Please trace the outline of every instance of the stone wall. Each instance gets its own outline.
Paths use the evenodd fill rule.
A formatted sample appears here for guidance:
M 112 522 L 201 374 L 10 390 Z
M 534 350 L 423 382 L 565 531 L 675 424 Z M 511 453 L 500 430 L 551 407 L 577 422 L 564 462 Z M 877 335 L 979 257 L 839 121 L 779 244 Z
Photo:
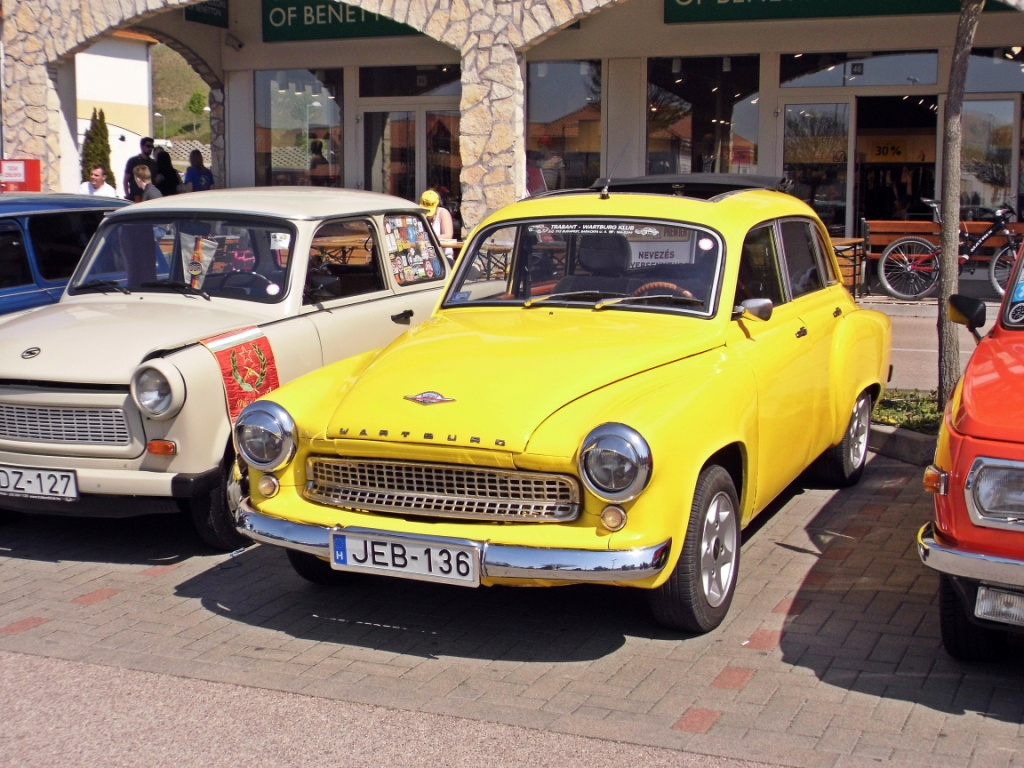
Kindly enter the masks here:
M 462 59 L 461 134 L 463 215 L 468 226 L 478 223 L 487 213 L 525 195 L 524 87 L 519 53 L 589 13 L 619 0 L 410 0 L 347 0 L 348 4 L 384 15 L 413 27 L 459 51 Z M 42 160 L 44 189 L 59 188 L 61 106 L 56 92 L 57 68 L 98 36 L 126 27 L 152 35 L 181 53 L 211 86 L 212 169 L 219 181 L 224 174 L 224 92 L 222 83 L 201 57 L 184 43 L 146 26 L 146 19 L 197 0 L 43 0 L 2 0 L 5 65 L 3 103 L 3 144 L 5 156 L 35 158 Z

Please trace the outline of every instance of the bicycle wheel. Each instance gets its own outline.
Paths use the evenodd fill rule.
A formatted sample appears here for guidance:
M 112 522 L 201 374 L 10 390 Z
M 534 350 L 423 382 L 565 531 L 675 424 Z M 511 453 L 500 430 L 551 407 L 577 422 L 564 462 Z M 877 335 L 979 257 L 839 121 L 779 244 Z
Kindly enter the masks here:
M 1004 295 L 1017 254 L 1016 249 L 1010 245 L 999 250 L 990 260 L 989 269 L 989 278 L 993 288 L 1000 297 Z
M 939 248 L 923 238 L 908 236 L 893 241 L 881 254 L 878 265 L 878 276 L 883 289 L 893 297 L 908 300 L 916 300 L 926 297 L 937 287 L 939 275 Z

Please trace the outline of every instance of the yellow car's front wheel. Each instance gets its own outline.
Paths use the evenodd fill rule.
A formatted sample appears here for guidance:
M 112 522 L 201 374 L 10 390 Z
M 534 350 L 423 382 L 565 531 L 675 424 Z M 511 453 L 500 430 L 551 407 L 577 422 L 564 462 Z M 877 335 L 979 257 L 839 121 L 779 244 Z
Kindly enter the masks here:
M 738 497 L 731 475 L 720 466 L 712 465 L 703 469 L 698 478 L 683 548 L 673 572 L 665 583 L 650 594 L 651 609 L 657 621 L 665 626 L 682 631 L 704 633 L 716 628 L 727 614 L 734 592 L 739 564 L 741 539 L 738 510 Z

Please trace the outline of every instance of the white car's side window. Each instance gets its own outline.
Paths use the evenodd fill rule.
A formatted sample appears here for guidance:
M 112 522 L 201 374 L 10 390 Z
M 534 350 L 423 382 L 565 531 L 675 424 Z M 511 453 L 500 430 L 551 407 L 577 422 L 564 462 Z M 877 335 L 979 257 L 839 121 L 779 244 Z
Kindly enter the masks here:
M 369 219 L 328 221 L 320 226 L 314 235 L 310 249 L 304 294 L 304 304 L 319 303 L 333 299 L 360 295 L 383 290 L 387 287 L 385 282 L 375 228 Z

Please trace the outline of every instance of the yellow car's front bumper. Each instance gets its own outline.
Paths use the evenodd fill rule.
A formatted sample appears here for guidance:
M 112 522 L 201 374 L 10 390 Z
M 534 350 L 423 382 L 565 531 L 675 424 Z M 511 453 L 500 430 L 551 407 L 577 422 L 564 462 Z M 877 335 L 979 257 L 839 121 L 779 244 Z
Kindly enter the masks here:
M 458 543 L 474 545 L 479 551 L 482 578 L 490 580 L 503 579 L 524 579 L 545 582 L 551 581 L 612 583 L 647 579 L 657 575 L 666 566 L 671 546 L 670 539 L 655 546 L 624 550 L 591 550 L 501 545 L 485 541 L 469 542 L 462 540 Z M 295 522 L 263 514 L 253 508 L 248 499 L 243 499 L 237 514 L 237 527 L 245 535 L 259 542 L 309 553 L 331 561 L 331 528 Z M 416 535 L 417 540 L 434 539 L 442 546 L 446 539 Z M 380 534 L 394 537 L 396 533 L 382 530 Z

